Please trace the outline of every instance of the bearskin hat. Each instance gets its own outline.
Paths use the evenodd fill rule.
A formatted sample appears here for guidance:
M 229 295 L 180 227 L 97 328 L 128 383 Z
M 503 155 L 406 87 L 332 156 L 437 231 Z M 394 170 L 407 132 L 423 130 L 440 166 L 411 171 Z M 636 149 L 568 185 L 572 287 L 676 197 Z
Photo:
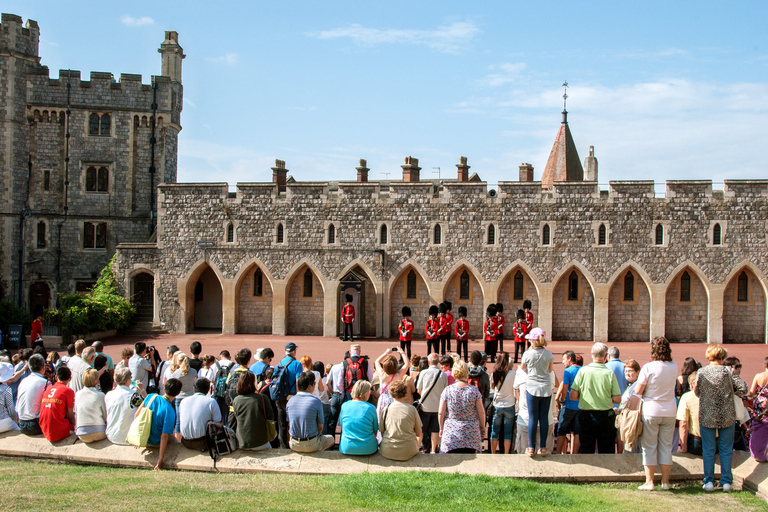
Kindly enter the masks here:
M 441 303 L 438 308 L 440 313 L 441 313 L 445 314 L 447 311 L 447 307 L 445 303 Z
M 517 312 L 516 317 L 517 319 L 522 320 L 525 318 L 524 310 L 520 309 Z
M 461 306 L 458 308 L 458 312 L 459 316 L 467 316 L 467 309 L 465 306 Z
M 352 295 L 348 294 L 346 294 L 345 297 L 345 301 L 348 302 L 352 302 L 353 300 L 353 299 Z
M 448 301 L 445 301 L 444 304 L 445 304 L 448 311 L 451 311 L 452 309 L 452 302 Z
M 438 306 L 435 305 L 431 305 L 429 309 L 429 315 L 432 315 L 437 316 L 439 312 Z
M 496 305 L 497 313 L 502 313 L 504 308 L 502 303 L 497 303 Z
M 411 311 L 410 307 L 406 306 L 404 306 L 401 311 L 402 316 L 406 317 L 407 316 L 411 316 Z
M 523 309 L 532 309 L 532 304 L 530 300 L 525 300 L 523 304 Z
M 495 304 L 492 304 L 487 307 L 487 315 L 490 316 L 495 316 L 497 311 L 496 312 L 496 308 Z

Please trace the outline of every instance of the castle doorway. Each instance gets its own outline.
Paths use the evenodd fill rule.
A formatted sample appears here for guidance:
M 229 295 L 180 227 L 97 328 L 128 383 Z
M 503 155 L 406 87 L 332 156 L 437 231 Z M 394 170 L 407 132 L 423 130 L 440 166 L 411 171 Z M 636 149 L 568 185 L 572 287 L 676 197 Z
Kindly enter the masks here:
M 355 309 L 355 318 L 353 324 L 353 332 L 356 339 L 365 336 L 375 336 L 375 323 L 368 318 L 375 320 L 375 293 L 372 289 L 372 284 L 370 280 L 362 269 L 356 267 L 344 275 L 340 282 L 338 292 L 338 302 L 337 333 L 342 337 L 344 327 L 341 317 L 341 312 L 346 302 L 346 295 L 350 295 L 352 299 L 352 304 Z
M 222 288 L 218 278 L 212 268 L 208 267 L 202 273 L 197 280 L 194 287 L 194 328 L 204 330 L 221 330 L 222 326 Z
M 152 322 L 154 319 L 154 276 L 148 273 L 142 272 L 133 278 L 132 302 L 136 310 L 136 321 L 141 322 Z
M 671 342 L 706 342 L 708 337 L 708 293 L 703 283 L 691 268 L 684 268 L 670 284 L 667 290 L 665 308 L 665 337 Z
M 592 288 L 586 277 L 576 268 L 569 268 L 561 277 L 553 289 L 552 308 L 552 340 L 569 340 L 592 341 L 594 337 L 594 297 Z
M 608 338 L 610 342 L 635 341 L 650 342 L 650 294 L 645 282 L 636 269 L 629 267 L 619 275 L 610 288 L 608 311 Z
M 44 310 L 50 308 L 50 302 L 51 294 L 49 285 L 44 282 L 35 282 L 30 286 L 29 297 L 29 304 L 30 312 L 34 315 L 40 313 Z
M 237 289 L 237 333 L 262 334 L 270 334 L 272 330 L 272 286 L 265 272 L 257 265 L 253 265 L 243 276 Z
M 286 328 L 287 334 L 304 335 L 323 335 L 324 309 L 324 290 L 319 279 L 308 265 L 303 265 L 295 274 L 289 285 L 287 301 L 287 323 Z
M 723 343 L 766 343 L 766 301 L 764 291 L 759 280 L 749 268 L 744 268 L 735 274 L 726 286 L 723 303 Z

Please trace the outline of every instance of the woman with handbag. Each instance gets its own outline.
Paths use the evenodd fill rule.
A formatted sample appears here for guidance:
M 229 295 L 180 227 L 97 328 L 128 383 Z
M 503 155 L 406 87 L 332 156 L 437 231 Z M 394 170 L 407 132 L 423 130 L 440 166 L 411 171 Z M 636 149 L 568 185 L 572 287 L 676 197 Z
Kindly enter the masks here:
M 721 473 L 720 483 L 724 492 L 732 492 L 732 459 L 734 428 L 737 417 L 735 401 L 742 402 L 739 397 L 747 393 L 747 384 L 727 367 L 722 365 L 727 356 L 727 350 L 719 344 L 713 344 L 706 349 L 706 357 L 710 364 L 698 371 L 694 393 L 700 398 L 699 415 L 704 467 L 704 490 L 710 492 L 714 490 L 714 470 L 716 443 L 719 449 Z
M 641 490 L 654 490 L 654 470 L 659 466 L 661 472 L 662 489 L 668 491 L 671 487 L 669 481 L 672 465 L 672 449 L 677 406 L 675 396 L 675 391 L 677 380 L 677 364 L 672 360 L 670 343 L 664 336 L 655 337 L 651 346 L 651 362 L 644 365 L 634 386 L 635 397 L 642 397 L 643 405 L 642 425 L 643 431 L 640 437 L 646 481 L 637 488 Z M 629 402 L 633 404 L 639 399 L 635 398 Z
M 501 352 L 491 375 L 491 385 L 495 391 L 493 400 L 494 412 L 490 440 L 491 453 L 495 454 L 498 446 L 499 436 L 503 431 L 504 445 L 503 453 L 511 453 L 512 440 L 515 421 L 515 401 L 514 390 L 515 372 L 512 368 L 509 353 Z
M 527 455 L 533 457 L 535 453 L 536 435 L 536 429 L 540 428 L 540 444 L 539 455 L 548 456 L 546 445 L 550 412 L 550 408 L 553 389 L 551 385 L 549 376 L 553 371 L 554 356 L 546 347 L 545 333 L 543 329 L 536 327 L 525 338 L 531 341 L 532 347 L 523 354 L 520 369 L 527 373 L 527 388 L 526 393 L 527 407 L 529 416 L 528 431 L 529 442 L 526 451 Z
M 274 423 L 274 416 L 271 402 L 267 394 L 256 393 L 256 382 L 255 375 L 250 371 L 244 371 L 237 382 L 237 395 L 233 401 L 234 414 L 237 421 L 236 435 L 240 449 L 255 451 L 271 449 L 270 441 L 274 439 L 277 435 Z

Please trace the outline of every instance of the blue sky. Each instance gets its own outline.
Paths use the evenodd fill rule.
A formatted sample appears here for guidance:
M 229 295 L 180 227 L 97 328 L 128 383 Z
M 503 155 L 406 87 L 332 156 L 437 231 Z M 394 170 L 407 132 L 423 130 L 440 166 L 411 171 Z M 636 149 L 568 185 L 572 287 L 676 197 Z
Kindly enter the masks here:
M 561 120 L 563 81 L 568 80 L 569 123 L 582 161 L 594 144 L 603 189 L 610 180 L 652 179 L 661 184 L 668 179 L 755 179 L 768 177 L 768 142 L 765 129 L 768 112 L 768 45 L 765 35 L 768 1 L 719 2 L 462 2 L 444 1 L 226 2 L 215 8 L 208 2 L 67 2 L 6 0 L 1 10 L 40 22 L 42 61 L 56 78 L 59 69 L 142 74 L 145 83 L 161 71 L 158 49 L 166 30 L 176 30 L 187 57 L 183 62 L 184 105 L 179 153 L 178 181 L 270 181 L 275 158 L 283 159 L 296 180 L 355 180 L 358 158 L 367 158 L 371 179 L 400 179 L 404 156 L 419 157 L 423 177 L 455 177 L 459 156 L 468 156 L 471 168 L 492 186 L 499 181 L 517 180 L 519 163 L 530 161 L 539 180 Z

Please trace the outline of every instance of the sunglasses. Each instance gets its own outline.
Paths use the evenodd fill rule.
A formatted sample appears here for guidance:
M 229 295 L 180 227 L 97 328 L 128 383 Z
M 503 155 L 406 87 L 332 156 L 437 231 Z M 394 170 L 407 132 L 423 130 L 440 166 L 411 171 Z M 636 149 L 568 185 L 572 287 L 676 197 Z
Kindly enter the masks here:
M 742 364 L 738 364 L 734 365 L 734 368 L 737 369 L 742 369 Z

